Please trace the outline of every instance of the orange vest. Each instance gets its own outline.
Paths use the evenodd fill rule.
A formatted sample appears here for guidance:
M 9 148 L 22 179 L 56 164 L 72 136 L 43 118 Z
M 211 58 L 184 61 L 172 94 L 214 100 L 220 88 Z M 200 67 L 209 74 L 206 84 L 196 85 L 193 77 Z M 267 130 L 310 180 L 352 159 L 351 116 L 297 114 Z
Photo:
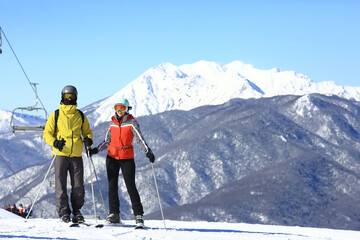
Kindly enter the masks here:
M 132 142 L 133 142 L 133 138 L 134 136 L 132 130 L 132 125 L 123 124 L 123 120 L 124 118 L 121 119 L 120 123 L 116 120 L 114 116 L 111 118 L 115 125 L 110 125 L 111 139 L 110 143 L 108 146 L 108 154 L 109 156 L 119 160 L 124 159 L 130 159 L 134 158 L 134 154 Z M 132 115 L 128 115 L 127 119 L 134 119 Z

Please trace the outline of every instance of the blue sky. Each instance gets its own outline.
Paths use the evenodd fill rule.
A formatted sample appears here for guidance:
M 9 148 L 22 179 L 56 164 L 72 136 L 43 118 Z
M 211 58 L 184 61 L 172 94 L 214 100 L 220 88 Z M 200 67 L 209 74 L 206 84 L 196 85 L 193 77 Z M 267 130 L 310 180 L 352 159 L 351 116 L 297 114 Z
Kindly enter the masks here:
M 333 81 L 340 85 L 360 87 L 360 83 L 358 74 L 360 50 L 360 1 L 354 0 L 335 1 L 331 0 L 265 1 L 217 0 L 198 1 L 194 0 L 153 1 L 77 0 L 50 1 L 40 0 L 0 0 L 0 25 L 32 82 L 38 82 L 39 96 L 50 114 L 59 106 L 61 88 L 68 84 L 76 86 L 79 92 L 78 106 L 80 108 L 116 93 L 147 70 L 164 62 L 169 62 L 176 65 L 189 64 L 202 60 L 212 61 L 223 64 L 238 60 L 264 70 L 276 67 L 285 70 L 291 70 L 309 76 L 314 82 Z M 0 79 L 1 83 L 0 110 L 11 110 L 16 107 L 32 105 L 34 101 L 34 94 L 3 36 L 2 43 L 3 54 L 0 55 Z

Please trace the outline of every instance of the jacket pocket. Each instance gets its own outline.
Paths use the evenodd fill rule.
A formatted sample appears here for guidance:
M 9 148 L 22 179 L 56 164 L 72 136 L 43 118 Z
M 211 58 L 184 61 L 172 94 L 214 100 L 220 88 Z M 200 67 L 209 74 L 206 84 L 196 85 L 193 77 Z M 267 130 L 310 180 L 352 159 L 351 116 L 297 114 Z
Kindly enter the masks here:
M 110 146 L 109 145 L 108 150 L 109 155 L 115 157 L 119 155 L 119 148 L 117 147 Z

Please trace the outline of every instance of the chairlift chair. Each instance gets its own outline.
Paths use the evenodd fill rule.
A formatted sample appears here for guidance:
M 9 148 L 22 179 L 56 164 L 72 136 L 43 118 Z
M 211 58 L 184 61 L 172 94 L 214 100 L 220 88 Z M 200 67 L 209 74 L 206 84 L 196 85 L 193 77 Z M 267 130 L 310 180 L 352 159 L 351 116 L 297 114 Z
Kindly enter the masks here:
M 39 100 L 37 92 L 37 87 L 35 86 L 39 84 L 37 83 L 31 83 L 34 87 L 36 99 L 35 105 L 34 106 L 24 107 L 20 107 L 16 108 L 13 110 L 10 123 L 13 133 L 34 133 L 43 132 L 45 127 L 45 124 L 47 120 L 47 112 L 45 108 L 36 107 L 38 103 Z M 25 111 L 29 113 L 33 111 L 43 111 L 44 113 L 44 124 L 33 125 L 25 124 L 15 124 L 14 122 L 14 118 L 18 110 L 20 110 L 22 114 Z

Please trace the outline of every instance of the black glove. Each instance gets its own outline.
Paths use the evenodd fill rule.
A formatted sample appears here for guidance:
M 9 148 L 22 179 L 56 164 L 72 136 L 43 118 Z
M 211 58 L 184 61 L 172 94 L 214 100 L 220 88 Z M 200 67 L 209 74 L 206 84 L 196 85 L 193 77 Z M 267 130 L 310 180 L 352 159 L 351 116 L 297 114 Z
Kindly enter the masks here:
M 99 152 L 97 147 L 95 148 L 89 148 L 89 152 L 90 156 L 91 156 L 98 153 Z
M 90 147 L 93 143 L 92 139 L 87 137 L 85 137 L 83 141 L 84 141 L 84 145 L 87 147 Z
M 149 147 L 147 154 L 146 152 L 146 157 L 150 159 L 148 160 L 152 163 L 154 163 L 155 159 L 155 157 L 151 149 Z
M 53 143 L 53 146 L 61 151 L 62 151 L 64 146 L 65 146 L 66 141 L 63 139 L 59 140 L 55 140 Z

